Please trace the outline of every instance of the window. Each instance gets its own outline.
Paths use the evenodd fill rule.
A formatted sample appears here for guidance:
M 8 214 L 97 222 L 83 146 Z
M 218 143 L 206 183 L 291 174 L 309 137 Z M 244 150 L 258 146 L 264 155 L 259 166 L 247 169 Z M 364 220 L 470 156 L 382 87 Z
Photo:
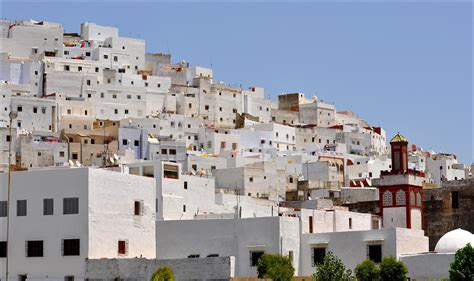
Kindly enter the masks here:
M 91 83 L 91 80 L 87 80 L 86 82 L 88 86 L 89 85 L 90 87 Z
M 198 254 L 192 254 L 187 256 L 189 257 L 187 258 L 198 258 L 201 256 Z
M 114 56 L 113 60 L 114 58 L 114 62 L 117 62 L 118 61 L 118 57 L 116 56 Z
M 312 251 L 312 262 L 313 266 L 314 266 L 323 262 L 324 258 L 326 254 L 326 248 L 321 248 L 321 247 L 319 248 L 313 248 Z
M 64 279 L 64 281 L 74 281 L 74 276 L 65 276 Z
M 126 255 L 127 253 L 128 248 L 127 250 L 127 248 L 128 244 L 126 240 L 119 240 L 118 243 L 118 255 Z
M 78 72 L 81 72 L 82 70 L 82 66 L 78 66 Z
M 22 112 L 22 106 L 17 106 L 17 110 L 18 112 Z
M 63 201 L 63 214 L 78 214 L 79 212 L 79 198 L 75 197 L 77 198 L 64 198 Z
M 0 258 L 5 258 L 7 255 L 7 242 L 5 241 L 0 241 Z
M 114 109 L 114 113 L 117 114 L 118 114 L 118 109 Z
M 7 204 L 8 206 L 7 201 L 0 201 L 0 217 L 7 217 L 8 211 Z
M 122 141 L 122 145 L 127 145 L 128 144 L 127 139 L 123 139 Z
M 139 145 L 139 140 L 135 140 L 134 142 L 134 146 L 139 146 L 140 144 Z
M 209 105 L 205 105 L 205 110 L 209 110 Z
M 108 55 L 104 54 L 103 57 L 104 59 L 108 59 Z
M 352 218 L 349 218 L 349 229 L 352 229 Z
M 64 71 L 69 71 L 70 70 L 70 66 L 68 65 L 64 65 Z
M 167 153 L 167 149 L 161 149 L 161 154 L 166 155 Z
M 37 107 L 33 107 L 33 113 L 37 114 L 35 113 L 37 113 L 37 109 L 39 109 Z
M 6 142 L 10 142 L 11 137 L 12 136 L 8 135 L 6 137 Z
M 134 201 L 134 215 L 137 216 L 142 216 L 143 214 L 143 201 L 136 201 L 138 200 Z
M 39 241 L 27 241 L 26 244 L 26 256 L 29 257 L 43 257 L 43 241 L 41 240 L 37 240 Z
M 77 160 L 78 158 L 78 153 L 72 153 L 72 160 Z
M 313 217 L 311 216 L 309 216 L 309 233 L 313 233 Z
M 27 214 L 27 200 L 17 200 L 17 216 L 26 216 Z
M 259 259 L 264 253 L 264 251 L 251 251 L 249 255 L 250 257 L 250 266 L 254 267 L 256 266 Z
M 206 256 L 208 257 L 219 257 L 219 254 L 210 254 L 208 255 Z
M 402 190 L 398 190 L 396 193 L 396 204 L 397 206 L 406 205 L 406 195 L 404 191 Z
M 253 182 L 253 177 L 249 177 L 249 182 Z
M 99 72 L 99 68 L 97 67 L 95 67 L 95 72 Z
M 453 209 L 455 209 L 459 208 L 459 191 L 452 191 L 451 194 L 451 202 L 452 200 L 451 204 Z
M 393 203 L 392 194 L 390 191 L 387 190 L 383 192 L 382 198 L 383 206 L 392 206 Z
M 63 256 L 79 256 L 80 254 L 80 239 L 64 239 L 62 240 Z
M 48 199 L 43 199 L 43 215 L 53 215 L 54 211 L 54 200 L 50 198 Z
M 170 155 L 176 155 L 176 149 L 170 149 L 169 152 Z
M 183 212 L 186 212 L 186 205 L 183 205 Z
M 184 189 L 188 189 L 188 185 L 187 181 L 184 181 Z
M 368 259 L 369 259 L 377 263 L 381 262 L 382 258 L 382 245 L 368 245 Z

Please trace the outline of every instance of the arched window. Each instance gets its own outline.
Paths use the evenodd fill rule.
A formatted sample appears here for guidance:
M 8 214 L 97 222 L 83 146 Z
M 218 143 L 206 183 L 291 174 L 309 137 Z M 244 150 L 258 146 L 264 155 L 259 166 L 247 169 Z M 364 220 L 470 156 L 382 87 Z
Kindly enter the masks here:
M 415 205 L 416 199 L 416 195 L 413 190 L 412 192 L 411 190 L 410 195 L 410 204 L 411 206 L 415 206 L 416 204 Z
M 416 193 L 417 197 L 416 199 L 417 205 L 418 206 L 420 206 L 421 208 L 422 202 L 422 197 L 421 192 L 417 192 L 419 193 Z
M 396 205 L 398 206 L 402 205 L 406 205 L 406 195 L 404 191 L 402 190 L 398 190 L 396 193 Z
M 393 204 L 392 193 L 390 191 L 386 190 L 383 194 L 383 206 L 391 206 Z

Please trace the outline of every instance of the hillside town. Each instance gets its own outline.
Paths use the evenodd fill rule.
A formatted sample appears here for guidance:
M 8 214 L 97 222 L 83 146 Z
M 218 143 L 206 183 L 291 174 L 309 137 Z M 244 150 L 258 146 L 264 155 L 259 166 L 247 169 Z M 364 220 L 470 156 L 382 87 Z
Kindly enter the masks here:
M 396 135 L 387 135 L 384 128 L 371 125 L 352 111 L 340 111 L 328 100 L 298 92 L 279 94 L 275 100 L 260 86 L 236 86 L 214 79 L 213 69 L 181 61 L 173 61 L 171 54 L 146 52 L 146 40 L 120 36 L 118 28 L 86 22 L 81 24 L 79 33 L 66 33 L 61 23 L 27 20 L 0 20 L 0 222 L 0 280 L 148 280 L 156 267 L 169 266 L 178 280 L 226 280 L 257 276 L 257 262 L 265 252 L 289 257 L 298 280 L 309 280 L 329 251 L 339 257 L 351 271 L 366 258 L 378 263 L 385 257 L 391 256 L 404 263 L 412 280 L 435 280 L 447 278 L 456 251 L 468 244 L 474 245 L 474 181 L 471 164 L 461 163 L 455 154 L 422 149 L 422 144 L 411 143 L 401 124 Z

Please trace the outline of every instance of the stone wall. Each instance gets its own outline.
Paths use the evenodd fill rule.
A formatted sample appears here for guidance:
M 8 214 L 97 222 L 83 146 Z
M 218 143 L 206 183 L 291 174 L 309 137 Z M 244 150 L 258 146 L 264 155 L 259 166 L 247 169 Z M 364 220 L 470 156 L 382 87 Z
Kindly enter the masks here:
M 171 267 L 175 275 L 175 280 L 179 281 L 190 280 L 211 280 L 215 281 L 222 280 L 229 280 L 229 278 L 234 277 L 235 261 L 235 257 L 208 257 L 206 258 L 198 258 L 176 259 L 160 260 L 139 258 L 123 259 L 90 259 L 86 261 L 85 276 L 86 280 L 95 281 L 114 281 L 118 280 L 133 281 L 148 281 L 154 271 L 160 267 L 165 266 Z
M 424 189 L 424 204 L 423 227 L 427 236 L 429 237 L 429 242 L 430 250 L 433 250 L 441 236 L 450 231 L 459 228 L 472 232 L 474 232 L 474 178 L 469 179 L 443 182 L 442 187 L 434 189 Z M 458 208 L 453 208 L 453 197 L 452 192 L 458 191 Z

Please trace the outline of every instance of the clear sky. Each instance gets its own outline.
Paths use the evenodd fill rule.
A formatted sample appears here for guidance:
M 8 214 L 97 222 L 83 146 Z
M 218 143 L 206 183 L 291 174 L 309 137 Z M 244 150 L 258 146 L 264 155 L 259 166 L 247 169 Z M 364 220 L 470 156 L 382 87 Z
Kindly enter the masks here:
M 274 99 L 281 92 L 303 92 L 309 97 L 316 95 L 321 99 L 334 102 L 338 110 L 352 110 L 374 126 L 384 126 L 389 138 L 399 130 L 412 142 L 426 149 L 457 154 L 463 162 L 473 162 L 473 125 L 472 20 L 473 6 L 471 2 L 444 3 L 427 2 L 409 3 L 392 2 L 388 3 L 364 2 L 336 3 L 321 2 L 313 3 L 160 3 L 107 2 L 98 4 L 90 2 L 53 2 L 36 3 L 9 2 L 1 4 L 1 17 L 11 19 L 29 19 L 59 22 L 64 25 L 66 32 L 79 32 L 80 23 L 85 21 L 117 26 L 121 36 L 139 37 L 146 40 L 147 52 L 171 52 L 174 61 L 185 60 L 195 65 L 213 66 L 215 79 L 246 87 L 254 85 L 265 87 L 266 95 Z

